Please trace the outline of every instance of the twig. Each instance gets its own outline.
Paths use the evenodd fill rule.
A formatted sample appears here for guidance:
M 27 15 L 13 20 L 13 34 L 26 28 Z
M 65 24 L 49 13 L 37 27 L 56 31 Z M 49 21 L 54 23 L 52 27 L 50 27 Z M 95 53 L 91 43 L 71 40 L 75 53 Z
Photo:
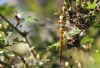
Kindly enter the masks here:
M 6 50 L 11 50 L 14 54 L 20 58 L 23 63 L 23 65 L 24 63 L 26 67 L 30 67 L 29 66 L 23 57 L 16 52 L 12 50 L 5 47 L 6 48 L 2 48 Z M 9 63 L 9 65 L 10 65 L 10 64 Z
M 0 13 L 0 17 L 3 19 L 13 28 L 21 35 L 24 37 L 26 36 L 24 35 L 23 34 L 23 33 L 14 26 L 13 27 L 13 23 L 12 25 L 11 22 L 7 20 L 7 18 L 1 14 Z
M 27 43 L 28 45 L 29 43 L 29 47 L 30 49 L 29 49 L 33 57 L 34 65 L 36 62 L 36 60 L 35 55 L 33 51 L 31 49 L 31 45 L 27 38 L 27 33 L 23 33 L 19 30 L 12 24 L 11 23 L 4 15 L 0 14 L 0 17 L 6 21 L 13 29 L 14 27 L 14 31 L 15 29 L 20 35 L 24 37 Z
M 27 43 L 27 45 L 28 43 L 30 47 L 29 48 L 30 52 L 32 55 L 34 63 L 35 64 L 38 62 L 35 57 L 36 57 L 36 56 L 32 49 L 31 50 L 31 45 L 27 38 L 25 36 L 25 39 Z

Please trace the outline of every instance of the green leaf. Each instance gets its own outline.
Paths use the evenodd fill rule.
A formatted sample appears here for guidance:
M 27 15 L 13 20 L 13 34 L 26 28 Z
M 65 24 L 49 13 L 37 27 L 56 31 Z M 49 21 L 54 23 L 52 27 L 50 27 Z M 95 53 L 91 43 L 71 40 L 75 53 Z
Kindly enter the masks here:
M 83 2 L 81 2 L 82 7 L 89 10 L 91 9 L 95 9 L 97 0 L 94 0 L 94 2 L 88 1 L 87 3 Z
M 88 2 L 88 7 L 87 5 L 86 9 L 95 9 L 96 5 L 96 1 L 92 2 L 94 3 Z
M 76 2 L 79 2 L 81 0 L 76 0 Z
M 80 33 L 82 31 L 76 27 L 74 27 L 67 33 L 71 36 L 74 36 Z
M 93 38 L 88 35 L 86 36 L 83 38 L 82 37 L 81 44 L 89 43 L 93 43 L 94 39 L 93 41 Z
M 100 68 L 100 52 L 97 52 L 93 54 L 93 58 L 95 59 L 95 63 L 97 67 L 98 65 L 98 68 Z
M 56 49 L 60 48 L 59 47 L 59 41 L 55 43 L 50 46 L 48 46 L 47 50 Z
M 0 5 L 0 14 L 6 15 L 10 15 L 14 10 L 14 7 L 13 6 L 5 5 Z
M 6 40 L 4 36 L 5 35 L 3 31 L 2 33 L 0 30 L 0 47 L 2 47 L 6 44 Z

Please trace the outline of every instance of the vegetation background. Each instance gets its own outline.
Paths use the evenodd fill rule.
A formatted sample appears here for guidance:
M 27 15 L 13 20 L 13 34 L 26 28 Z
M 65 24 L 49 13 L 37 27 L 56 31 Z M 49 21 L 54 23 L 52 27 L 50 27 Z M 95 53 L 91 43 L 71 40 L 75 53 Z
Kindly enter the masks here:
M 67 49 L 67 46 L 65 46 L 64 45 L 62 62 L 60 64 L 59 59 L 59 23 L 58 25 L 59 16 L 57 15 L 55 15 L 59 9 L 61 9 L 64 4 L 64 1 L 62 0 L 0 0 L 0 68 L 100 68 L 100 18 L 100 2 L 98 2 L 99 8 L 98 7 L 99 11 L 95 13 L 94 12 L 95 17 L 95 21 L 93 21 L 93 23 L 86 31 L 85 35 L 81 41 L 80 42 L 82 49 L 77 49 L 76 47 L 70 48 L 72 49 Z M 99 0 L 94 0 L 92 4 L 91 3 L 87 4 L 90 5 L 86 8 L 90 11 L 91 7 L 93 10 L 97 6 L 96 1 L 98 1 Z M 16 17 L 18 16 L 19 18 Z M 71 56 L 72 58 L 69 57 Z M 71 0 L 73 1 L 75 0 Z

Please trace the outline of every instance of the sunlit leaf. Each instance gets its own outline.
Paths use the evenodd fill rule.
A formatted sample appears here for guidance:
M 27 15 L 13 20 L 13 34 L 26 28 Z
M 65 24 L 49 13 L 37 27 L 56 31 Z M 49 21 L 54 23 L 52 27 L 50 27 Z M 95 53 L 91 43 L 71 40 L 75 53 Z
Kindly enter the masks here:
M 69 35 L 74 36 L 80 33 L 81 31 L 81 30 L 75 27 L 73 27 L 68 33 Z
M 87 35 L 88 36 L 83 37 L 81 41 L 81 44 L 88 43 L 93 43 L 94 39 L 93 41 L 93 38 Z
M 96 0 L 93 1 L 95 2 L 92 2 L 88 1 L 87 4 L 83 2 L 82 5 L 85 9 L 95 9 L 96 5 Z
M 59 42 L 57 42 L 55 43 L 50 46 L 48 46 L 47 50 L 54 49 L 58 49 L 59 47 Z
M 92 3 L 88 2 L 88 7 L 87 5 L 86 9 L 95 9 L 96 5 L 96 1 L 95 1 Z
M 93 43 L 94 40 L 92 40 L 94 39 L 89 36 L 85 36 L 83 39 L 82 37 L 81 44 L 88 43 Z
M 14 10 L 14 7 L 13 6 L 5 5 L 0 5 L 0 14 L 6 15 L 10 15 Z
M 96 66 L 98 66 L 98 68 L 100 67 L 100 52 L 97 52 L 93 54 L 93 58 L 94 56 Z

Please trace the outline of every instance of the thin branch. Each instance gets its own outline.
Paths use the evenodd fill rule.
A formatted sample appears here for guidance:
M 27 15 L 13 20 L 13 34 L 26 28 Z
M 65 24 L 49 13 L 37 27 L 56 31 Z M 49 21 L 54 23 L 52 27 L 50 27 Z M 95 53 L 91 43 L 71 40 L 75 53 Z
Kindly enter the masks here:
M 6 21 L 13 29 L 14 27 L 14 31 L 15 30 L 21 35 L 24 37 L 26 37 L 26 35 L 19 30 L 14 26 L 12 26 L 14 25 L 10 23 L 12 22 L 8 21 L 8 20 L 4 15 L 0 14 L 0 17 Z
M 14 54 L 20 58 L 23 64 L 25 64 L 26 67 L 30 67 L 29 66 L 25 60 L 21 55 L 14 51 L 5 47 L 6 48 L 2 48 L 6 50 L 11 50 Z M 10 64 L 9 63 L 9 65 L 10 65 Z
M 34 65 L 36 62 L 36 60 L 34 52 L 31 50 L 31 44 L 30 43 L 28 39 L 27 38 L 27 34 L 29 33 L 23 33 L 19 30 L 12 24 L 11 23 L 4 15 L 0 14 L 0 17 L 6 21 L 13 29 L 14 27 L 14 31 L 15 29 L 19 34 L 25 38 L 27 44 L 29 44 L 29 47 L 30 49 L 29 49 L 33 57 Z
M 27 38 L 25 36 L 25 39 L 27 43 L 27 45 L 28 43 L 30 47 L 29 48 L 30 51 L 33 56 L 34 65 L 35 64 L 38 62 L 35 57 L 36 57 L 35 53 L 34 53 L 32 48 L 31 50 L 31 45 Z

